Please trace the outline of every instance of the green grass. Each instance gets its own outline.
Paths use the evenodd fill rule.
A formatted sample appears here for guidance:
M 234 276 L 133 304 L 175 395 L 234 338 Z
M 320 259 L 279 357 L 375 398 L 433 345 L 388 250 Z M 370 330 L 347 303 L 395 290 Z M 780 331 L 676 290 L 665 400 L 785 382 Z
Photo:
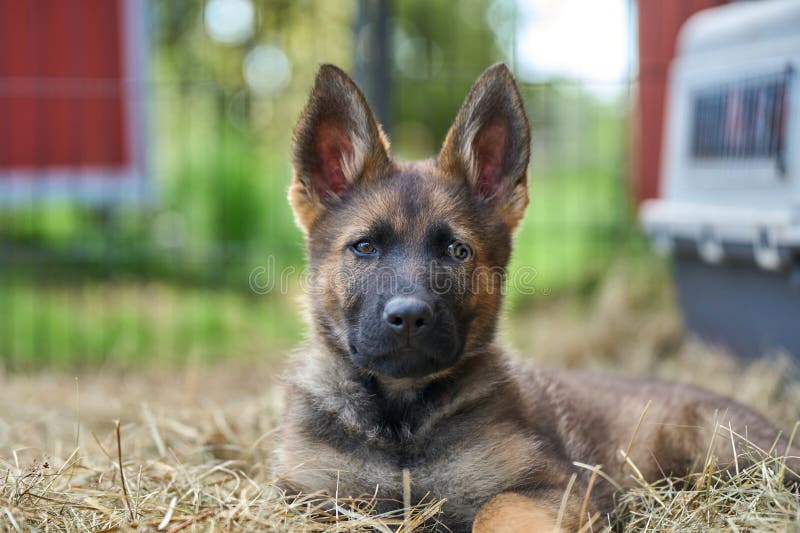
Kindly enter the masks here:
M 517 235 L 509 275 L 509 295 L 513 305 L 534 301 L 537 296 L 563 292 L 572 292 L 596 285 L 615 259 L 631 253 L 631 243 L 635 241 L 636 230 L 630 214 L 622 176 L 611 169 L 590 169 L 584 172 L 568 172 L 543 176 L 532 176 L 530 186 L 531 202 L 526 216 Z M 520 287 L 522 271 L 534 272 L 532 292 L 529 283 Z
M 89 367 L 105 365 L 124 368 L 150 364 L 168 367 L 192 361 L 214 361 L 229 358 L 279 359 L 301 338 L 302 326 L 292 298 L 281 296 L 258 296 L 237 291 L 171 285 L 158 282 L 101 282 L 83 285 L 73 284 L 42 285 L 23 280 L 0 285 L 0 308 L 5 309 L 5 318 L 0 323 L 0 359 L 8 369 L 19 370 L 54 368 Z

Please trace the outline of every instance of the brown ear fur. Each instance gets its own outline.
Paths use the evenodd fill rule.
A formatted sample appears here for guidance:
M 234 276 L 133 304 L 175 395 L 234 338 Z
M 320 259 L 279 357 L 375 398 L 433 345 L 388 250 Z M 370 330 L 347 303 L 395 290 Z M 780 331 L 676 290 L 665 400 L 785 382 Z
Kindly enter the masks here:
M 510 229 L 515 228 L 523 215 L 528 202 L 526 173 L 530 152 L 530 132 L 521 97 L 513 77 L 506 65 L 501 63 L 488 68 L 474 84 L 466 98 L 446 138 L 439 156 L 439 166 L 446 174 L 467 178 L 482 198 L 496 207 L 498 213 Z
M 373 179 L 388 172 L 391 167 L 388 142 L 374 117 L 362 92 L 346 73 L 332 65 L 322 65 L 319 70 L 310 97 L 294 131 L 293 144 L 293 180 L 289 190 L 289 200 L 294 210 L 297 223 L 304 231 L 308 231 L 320 214 L 334 203 L 359 181 Z

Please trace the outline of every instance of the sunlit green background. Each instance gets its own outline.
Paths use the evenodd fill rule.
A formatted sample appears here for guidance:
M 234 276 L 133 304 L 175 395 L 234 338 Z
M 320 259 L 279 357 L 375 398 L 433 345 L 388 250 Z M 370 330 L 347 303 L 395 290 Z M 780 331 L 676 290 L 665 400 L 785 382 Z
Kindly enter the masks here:
M 253 270 L 273 262 L 275 270 L 304 267 L 303 244 L 286 202 L 291 132 L 319 63 L 332 62 L 351 72 L 370 50 L 357 19 L 366 2 L 265 0 L 246 2 L 254 8 L 251 29 L 228 42 L 214 37 L 208 8 L 214 1 L 174 0 L 149 3 L 151 49 L 146 90 L 154 199 L 143 207 L 123 206 L 101 210 L 60 203 L 37 204 L 0 211 L 0 363 L 11 370 L 101 365 L 126 367 L 146 363 L 173 364 L 236 357 L 278 357 L 303 336 L 297 282 L 286 292 L 254 293 L 248 281 Z M 533 294 L 523 294 L 510 287 L 509 307 L 512 313 L 562 298 L 586 298 L 619 258 L 638 258 L 644 248 L 637 237 L 628 190 L 630 79 L 597 90 L 579 79 L 552 77 L 519 80 L 533 128 L 533 158 L 530 170 L 531 206 L 518 237 L 513 266 L 533 266 L 538 273 Z M 467 89 L 485 67 L 504 60 L 517 72 L 515 32 L 519 1 L 479 0 L 460 1 L 396 0 L 391 9 L 391 133 L 395 155 L 411 158 L 435 155 Z

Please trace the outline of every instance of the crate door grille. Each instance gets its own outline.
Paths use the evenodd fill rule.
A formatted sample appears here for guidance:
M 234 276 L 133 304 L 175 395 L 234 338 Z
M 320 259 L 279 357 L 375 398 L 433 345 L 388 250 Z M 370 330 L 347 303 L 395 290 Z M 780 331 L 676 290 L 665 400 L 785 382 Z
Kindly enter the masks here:
M 785 142 L 788 111 L 788 96 L 793 70 L 789 68 L 780 73 L 743 79 L 697 90 L 693 96 L 693 110 L 691 155 L 696 161 L 715 162 L 750 160 L 772 160 L 780 174 L 785 173 Z

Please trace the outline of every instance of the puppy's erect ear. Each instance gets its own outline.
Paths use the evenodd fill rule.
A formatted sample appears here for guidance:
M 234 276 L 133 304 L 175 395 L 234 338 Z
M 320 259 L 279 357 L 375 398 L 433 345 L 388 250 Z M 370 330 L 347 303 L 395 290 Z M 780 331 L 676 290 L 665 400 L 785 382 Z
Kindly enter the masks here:
M 298 224 L 307 232 L 322 212 L 333 205 L 352 187 L 360 181 L 374 179 L 388 172 L 391 166 L 387 141 L 373 115 L 363 94 L 346 73 L 332 65 L 322 65 L 319 70 L 310 97 L 294 131 L 293 144 L 293 156 L 294 176 L 289 192 L 289 200 L 294 210 Z
M 492 204 L 510 229 L 514 229 L 522 217 L 528 202 L 526 174 L 530 151 L 530 132 L 521 97 L 511 73 L 505 64 L 497 64 L 486 70 L 475 83 L 466 98 L 446 138 L 438 160 L 440 168 L 447 174 L 466 178 L 473 186 L 477 194 L 486 202 Z

